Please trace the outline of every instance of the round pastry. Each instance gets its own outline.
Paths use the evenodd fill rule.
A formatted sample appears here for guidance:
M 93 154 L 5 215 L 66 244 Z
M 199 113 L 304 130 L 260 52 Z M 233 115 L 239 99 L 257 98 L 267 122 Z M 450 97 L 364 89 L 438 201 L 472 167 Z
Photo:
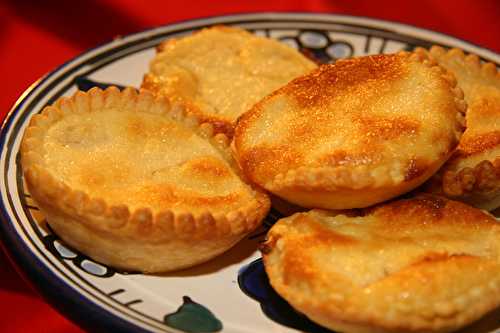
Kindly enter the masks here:
M 270 206 L 268 197 L 243 181 L 229 151 L 227 138 L 221 134 L 213 136 L 212 124 L 198 125 L 196 119 L 185 116 L 180 105 L 171 105 L 163 98 L 156 98 L 149 92 L 138 92 L 129 88 L 120 92 L 116 87 L 105 90 L 93 89 L 86 93 L 78 92 L 70 98 L 63 98 L 33 117 L 23 139 L 21 153 L 24 175 L 30 193 L 45 215 L 50 226 L 66 243 L 98 261 L 122 269 L 147 272 L 160 272 L 183 268 L 206 261 L 225 251 L 260 224 Z
M 212 123 L 216 132 L 222 132 L 231 137 L 233 133 L 233 125 L 237 118 L 262 98 L 291 80 L 314 69 L 316 65 L 294 49 L 273 39 L 256 36 L 242 29 L 223 26 L 215 26 L 178 39 L 169 39 L 157 48 L 157 53 L 150 65 L 150 72 L 145 75 L 142 87 L 158 94 L 164 95 L 175 101 L 182 101 L 187 107 L 187 111 L 201 119 Z
M 322 66 L 309 74 L 296 79 L 265 98 L 239 119 L 235 132 L 234 143 L 235 155 L 244 172 L 251 180 L 273 193 L 293 203 L 306 207 L 337 209 L 366 207 L 404 193 L 420 185 L 439 169 L 453 151 L 463 131 L 463 117 L 466 107 L 461 90 L 455 87 L 456 83 L 453 77 L 423 55 L 402 52 L 397 54 L 362 57 L 338 61 L 334 64 Z
M 467 127 L 460 141 L 456 151 L 443 167 L 433 181 L 432 191 L 445 195 L 453 199 L 460 200 L 486 210 L 493 210 L 500 206 L 500 73 L 495 65 L 491 63 L 481 64 L 479 57 L 473 54 L 465 55 L 462 50 L 454 49 L 447 51 L 438 46 L 433 46 L 429 51 L 419 48 L 416 52 L 428 54 L 442 66 L 454 74 L 458 85 L 463 90 L 465 100 L 468 105 L 466 120 Z
M 267 240 L 261 247 L 266 271 L 273 288 L 297 310 L 319 324 L 339 332 L 383 333 L 388 332 L 451 332 L 473 322 L 500 305 L 500 222 L 487 213 L 462 203 L 435 196 L 425 195 L 414 198 L 383 204 L 374 207 L 336 213 L 318 210 L 297 214 L 278 221 L 268 233 Z

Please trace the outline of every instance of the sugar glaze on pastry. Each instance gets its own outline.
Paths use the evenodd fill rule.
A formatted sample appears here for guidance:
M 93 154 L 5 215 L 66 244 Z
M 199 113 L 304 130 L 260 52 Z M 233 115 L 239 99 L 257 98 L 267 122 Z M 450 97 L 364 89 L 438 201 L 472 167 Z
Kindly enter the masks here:
M 500 222 L 485 212 L 462 203 L 435 196 L 425 195 L 417 197 L 381 204 L 371 208 L 339 212 L 314 210 L 279 220 L 270 230 L 262 249 L 266 272 L 274 289 L 297 310 L 316 322 L 335 331 L 351 333 L 422 332 L 451 332 L 471 323 L 500 305 Z
M 287 83 L 292 79 L 308 72 L 317 66 L 296 50 L 281 42 L 268 38 L 258 36 L 239 28 L 224 26 L 216 26 L 198 31 L 191 35 L 167 40 L 158 47 L 156 56 L 151 62 L 149 72 L 145 75 L 142 87 L 155 93 L 165 95 L 171 100 L 182 101 L 186 106 L 188 112 L 205 121 L 212 123 L 216 132 L 222 132 L 232 137 L 234 123 L 239 116 L 268 94 Z
M 310 73 L 296 79 L 265 98 L 239 119 L 234 138 L 235 155 L 245 174 L 253 181 L 274 194 L 300 206 L 339 209 L 365 207 L 391 198 L 415 188 L 437 171 L 454 150 L 463 131 L 463 114 L 466 108 L 462 93 L 453 76 L 423 55 L 402 52 L 397 54 L 362 57 L 339 61 L 331 65 L 325 65 Z
M 23 139 L 21 153 L 23 169 L 27 185 L 34 199 L 45 214 L 50 225 L 65 242 L 95 259 L 115 267 L 148 272 L 166 271 L 190 266 L 207 260 L 225 251 L 258 226 L 269 208 L 269 198 L 243 181 L 229 151 L 227 138 L 222 134 L 213 136 L 213 127 L 209 124 L 198 125 L 196 119 L 185 115 L 181 105 L 170 105 L 167 100 L 145 92 L 138 93 L 130 88 L 120 92 L 115 87 L 105 90 L 93 89 L 86 93 L 78 92 L 70 98 L 63 98 L 33 117 Z

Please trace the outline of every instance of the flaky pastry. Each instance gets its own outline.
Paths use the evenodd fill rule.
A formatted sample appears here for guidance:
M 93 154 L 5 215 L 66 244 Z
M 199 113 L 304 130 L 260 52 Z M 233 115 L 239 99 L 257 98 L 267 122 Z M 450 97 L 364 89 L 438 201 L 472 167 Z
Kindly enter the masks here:
M 45 215 L 49 224 L 65 242 L 96 260 L 118 268 L 148 272 L 160 272 L 182 268 L 206 261 L 225 251 L 260 224 L 270 205 L 268 197 L 243 181 L 229 151 L 227 136 L 221 134 L 213 136 L 213 127 L 209 124 L 198 125 L 196 118 L 186 116 L 181 105 L 170 105 L 166 99 L 129 88 L 120 92 L 116 87 L 105 90 L 93 89 L 86 93 L 78 92 L 70 98 L 62 98 L 33 117 L 23 139 L 21 153 L 24 175 L 30 193 Z
M 424 54 L 428 54 L 442 66 L 454 74 L 458 85 L 463 90 L 465 100 L 468 105 L 466 117 L 466 129 L 460 141 L 456 151 L 433 180 L 432 191 L 445 195 L 451 198 L 463 201 L 483 209 L 492 210 L 500 206 L 500 73 L 495 65 L 491 63 L 481 63 L 479 57 L 473 54 L 465 55 L 463 51 L 458 49 L 446 50 L 438 46 L 433 46 L 429 51 L 420 48 L 415 51 Z
M 463 131 L 463 114 L 466 108 L 462 93 L 452 76 L 423 55 L 402 52 L 397 54 L 362 57 L 338 61 L 332 65 L 325 65 L 307 75 L 298 78 L 265 98 L 240 118 L 235 130 L 234 144 L 235 156 L 246 175 L 253 181 L 273 193 L 293 203 L 306 207 L 337 209 L 365 207 L 388 199 L 415 188 L 436 172 L 452 153 Z
M 171 100 L 182 101 L 187 107 L 187 111 L 206 121 L 211 122 L 216 132 L 222 132 L 230 137 L 233 133 L 233 125 L 237 118 L 263 97 L 287 83 L 292 79 L 308 72 L 317 66 L 291 47 L 272 39 L 256 36 L 242 29 L 223 26 L 216 26 L 211 28 L 203 29 L 189 36 L 176 39 L 170 39 L 159 45 L 156 55 L 150 65 L 150 71 L 145 76 L 141 87 L 166 96 Z
M 337 213 L 315 210 L 279 220 L 268 233 L 267 240 L 261 247 L 266 271 L 273 288 L 296 309 L 314 321 L 335 331 L 364 333 L 375 332 L 451 332 L 473 322 L 500 305 L 500 222 L 487 213 L 463 203 L 429 195 L 423 195 L 415 198 L 382 204 L 374 207 Z

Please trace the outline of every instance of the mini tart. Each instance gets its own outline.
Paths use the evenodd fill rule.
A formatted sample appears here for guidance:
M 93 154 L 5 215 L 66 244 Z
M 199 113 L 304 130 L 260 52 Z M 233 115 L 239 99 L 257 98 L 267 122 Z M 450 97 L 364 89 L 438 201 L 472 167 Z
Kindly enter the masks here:
M 191 266 L 208 260 L 225 251 L 260 224 L 270 206 L 269 198 L 243 181 L 230 155 L 227 138 L 221 134 L 213 136 L 213 127 L 209 124 L 198 125 L 196 119 L 185 116 L 181 105 L 170 105 L 165 98 L 156 98 L 149 92 L 137 92 L 130 87 L 120 92 L 116 87 L 105 90 L 91 89 L 88 93 L 78 92 L 70 98 L 62 98 L 33 117 L 24 135 L 21 150 L 22 165 L 27 186 L 33 198 L 44 213 L 50 226 L 66 243 L 98 261 L 122 269 L 147 272 L 163 272 Z
M 500 222 L 487 213 L 462 203 L 430 195 L 424 195 L 412 199 L 396 201 L 369 208 L 336 213 L 318 210 L 297 214 L 278 221 L 268 233 L 267 240 L 261 247 L 266 271 L 272 286 L 288 303 L 314 321 L 335 331 L 364 333 L 375 332 L 451 332 L 476 320 L 500 305 Z
M 325 65 L 307 75 L 296 79 L 262 100 L 240 118 L 235 130 L 234 145 L 235 156 L 246 175 L 257 184 L 292 203 L 306 207 L 341 209 L 365 207 L 391 198 L 415 188 L 436 172 L 452 153 L 463 131 L 463 114 L 466 108 L 462 93 L 451 75 L 423 55 L 402 52 L 397 54 L 362 57 L 339 61 L 332 65 Z
M 437 186 L 432 186 L 434 191 L 445 195 L 451 198 L 463 201 L 483 209 L 492 210 L 500 206 L 500 73 L 494 63 L 481 63 L 479 57 L 473 54 L 465 55 L 463 51 L 458 49 L 446 50 L 438 46 L 434 46 L 428 51 L 420 48 L 415 51 L 424 54 L 428 54 L 442 66 L 454 74 L 457 80 L 458 86 L 463 90 L 468 107 L 466 118 L 467 127 L 454 154 L 440 171 L 434 181 Z
M 142 87 L 155 93 L 164 95 L 175 101 L 182 101 L 187 107 L 188 112 L 205 121 L 212 123 L 216 132 L 221 132 L 231 137 L 236 119 L 262 98 L 287 83 L 292 79 L 308 72 L 317 67 L 314 63 L 292 48 L 275 40 L 256 36 L 242 29 L 223 26 L 216 26 L 211 28 L 204 29 L 186 37 L 168 40 L 158 46 L 156 55 L 150 65 L 150 71 L 145 75 Z

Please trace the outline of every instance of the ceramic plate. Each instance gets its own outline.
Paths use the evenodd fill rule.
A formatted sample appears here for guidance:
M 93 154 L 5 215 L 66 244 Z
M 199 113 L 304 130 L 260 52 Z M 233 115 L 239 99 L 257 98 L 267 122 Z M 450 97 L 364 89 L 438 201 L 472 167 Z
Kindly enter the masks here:
M 146 275 L 118 271 L 100 264 L 65 246 L 46 224 L 24 187 L 18 151 L 23 132 L 31 116 L 63 95 L 70 95 L 78 88 L 86 90 L 95 85 L 139 86 L 153 56 L 155 46 L 165 39 L 182 36 L 204 27 L 216 24 L 224 24 L 242 27 L 260 35 L 275 38 L 295 48 L 308 51 L 323 62 L 330 62 L 342 58 L 412 49 L 416 46 L 442 45 L 448 47 L 455 46 L 479 55 L 485 60 L 500 64 L 500 56 L 483 48 L 440 34 L 399 24 L 346 16 L 302 14 L 279 14 L 267 13 L 209 18 L 162 27 L 118 39 L 89 51 L 61 66 L 34 84 L 18 101 L 3 124 L 0 141 L 2 179 L 0 183 L 2 224 L 1 233 L 5 246 L 28 277 L 57 309 L 87 329 L 120 332 L 297 332 L 329 332 L 298 314 L 269 287 L 256 247 L 264 237 L 266 229 L 280 216 L 272 211 L 263 226 L 227 253 L 206 264 L 185 271 L 163 275 Z M 472 332 L 500 332 L 499 311 L 465 331 Z

